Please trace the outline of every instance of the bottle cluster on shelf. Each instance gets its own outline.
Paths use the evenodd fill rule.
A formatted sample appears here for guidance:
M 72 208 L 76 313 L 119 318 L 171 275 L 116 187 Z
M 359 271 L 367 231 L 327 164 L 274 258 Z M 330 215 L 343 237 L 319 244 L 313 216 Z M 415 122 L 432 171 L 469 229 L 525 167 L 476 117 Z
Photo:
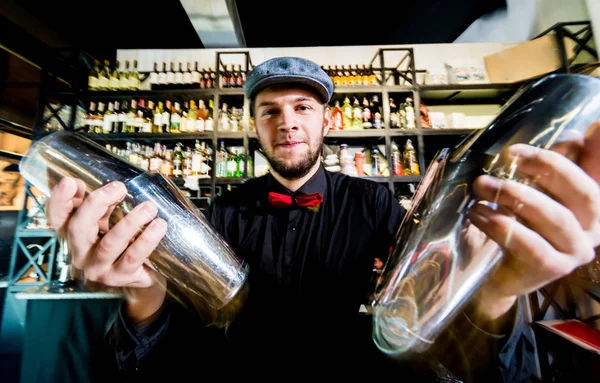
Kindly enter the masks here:
M 185 133 L 210 132 L 214 130 L 215 113 L 213 99 L 185 100 L 182 105 L 179 101 L 163 100 L 154 101 L 140 98 L 127 100 L 95 101 L 90 101 L 88 111 L 83 121 L 83 127 L 87 132 L 99 134 L 122 133 Z M 231 106 L 227 103 L 223 102 L 215 117 L 219 119 L 219 131 L 232 132 L 242 131 L 243 113 L 243 108 Z
M 137 67 L 138 65 L 137 60 L 133 60 L 133 65 L 131 71 L 129 67 L 130 62 L 125 60 L 125 69 L 121 68 L 120 63 L 117 59 L 112 66 L 109 60 L 103 60 L 103 66 L 99 60 L 95 60 L 93 66 L 88 75 L 88 90 L 101 91 L 138 90 L 140 87 L 140 75 Z
M 327 112 L 330 116 L 329 121 L 329 128 L 332 130 L 351 130 L 374 129 L 380 129 L 384 128 L 383 113 L 382 107 L 378 94 L 374 94 L 369 97 L 363 95 L 361 103 L 358 96 L 352 96 L 346 95 L 342 104 L 339 99 L 334 101 L 333 105 L 328 106 Z M 403 129 L 413 129 L 417 127 L 412 97 L 406 97 L 398 107 L 393 98 L 389 97 L 390 109 L 390 127 L 394 129 L 398 128 Z M 352 97 L 352 104 L 350 101 Z
M 234 147 L 228 148 L 226 146 L 224 140 L 220 140 L 218 150 L 216 154 L 215 175 L 218 178 L 241 178 L 244 176 L 245 160 L 244 162 L 243 148 Z M 254 177 L 254 169 L 252 157 L 250 154 L 247 158 L 247 162 L 248 172 L 247 177 Z
M 412 143 L 412 139 L 407 139 L 402 151 L 394 140 L 391 145 L 391 164 L 389 164 L 384 153 L 378 145 L 372 145 L 365 147 L 351 147 L 347 144 L 341 144 L 336 149 L 332 150 L 328 147 L 329 151 L 324 151 L 324 163 L 327 170 L 333 172 L 340 172 L 352 176 L 362 177 L 366 176 L 373 177 L 387 177 L 391 175 L 396 176 L 418 176 L 421 174 L 416 151 Z
M 322 67 L 325 72 L 330 76 L 333 82 L 335 87 L 342 86 L 340 87 L 353 86 L 374 86 L 379 85 L 379 81 L 372 67 L 364 65 L 359 66 L 357 63 L 353 65 L 337 65 Z
M 187 146 L 180 142 L 171 148 L 159 142 L 155 142 L 149 146 L 131 141 L 127 141 L 124 147 L 109 144 L 105 144 L 106 149 L 135 166 L 151 173 L 159 173 L 165 176 L 177 178 L 183 177 L 210 178 L 212 173 L 213 150 L 208 140 L 195 140 L 194 148 Z M 227 147 L 224 141 L 220 140 L 218 150 L 216 154 L 214 170 L 216 178 L 240 178 L 244 176 L 245 161 L 242 147 Z M 248 155 L 247 164 L 248 169 L 247 177 L 253 177 L 253 162 L 252 157 Z
M 409 137 L 406 141 L 402 152 L 396 142 L 392 140 L 391 149 L 391 171 L 394 176 L 410 176 L 412 175 L 417 176 L 421 175 L 416 149 L 415 149 L 411 139 Z
M 185 68 L 181 62 L 176 63 L 171 61 L 169 67 L 165 61 L 159 68 L 159 62 L 154 62 L 153 69 L 149 74 L 149 84 L 152 90 L 177 89 L 207 89 L 214 88 L 216 83 L 216 72 L 211 68 L 200 68 L 197 61 L 193 63 L 189 62 Z
M 212 158 L 213 151 L 209 144 L 205 141 L 195 140 L 195 145 L 193 149 L 178 142 L 173 148 L 168 148 L 166 145 L 156 142 L 152 145 L 145 145 L 128 141 L 125 148 L 120 148 L 116 145 L 106 144 L 106 149 L 112 152 L 135 166 L 151 173 L 160 173 L 168 177 L 187 177 L 210 178 L 210 171 L 212 167 L 209 165 Z

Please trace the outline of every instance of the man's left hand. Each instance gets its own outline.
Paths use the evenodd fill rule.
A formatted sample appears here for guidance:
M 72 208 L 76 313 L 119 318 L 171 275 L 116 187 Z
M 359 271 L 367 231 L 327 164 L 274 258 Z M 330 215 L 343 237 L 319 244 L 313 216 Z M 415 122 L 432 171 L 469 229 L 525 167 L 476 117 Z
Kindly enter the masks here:
M 506 249 L 506 257 L 498 269 L 483 287 L 475 300 L 477 311 L 487 320 L 493 320 L 505 314 L 512 306 L 519 295 L 527 294 L 571 273 L 575 269 L 592 261 L 595 256 L 595 249 L 600 243 L 600 122 L 588 129 L 588 134 L 583 141 L 580 154 L 574 162 L 556 151 L 546 150 L 523 144 L 514 145 L 509 148 L 509 155 L 516 157 L 518 172 L 532 180 L 531 186 L 523 183 L 484 176 L 479 177 L 473 185 L 474 192 L 478 198 L 497 203 L 500 208 L 495 210 L 481 204 L 474 206 L 470 213 L 471 222 Z

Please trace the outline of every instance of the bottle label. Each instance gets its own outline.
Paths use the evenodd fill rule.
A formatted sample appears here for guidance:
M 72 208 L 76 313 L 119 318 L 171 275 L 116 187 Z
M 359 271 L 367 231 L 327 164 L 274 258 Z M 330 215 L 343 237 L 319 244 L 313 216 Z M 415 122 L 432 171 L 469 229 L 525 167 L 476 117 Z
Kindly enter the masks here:
M 108 88 L 109 84 L 109 81 L 107 77 L 101 76 L 98 80 L 98 87 L 101 88 Z
M 202 164 L 202 156 L 198 154 L 192 156 L 192 172 L 195 173 L 200 173 Z
M 139 79 L 138 79 L 135 78 L 130 80 L 130 85 L 132 89 L 139 89 L 140 84 Z
M 111 89 L 118 89 L 120 86 L 120 81 L 119 79 L 115 77 L 111 77 L 110 80 L 109 84 Z
M 88 79 L 88 88 L 90 89 L 94 89 L 98 87 L 98 78 L 93 76 L 89 76 Z

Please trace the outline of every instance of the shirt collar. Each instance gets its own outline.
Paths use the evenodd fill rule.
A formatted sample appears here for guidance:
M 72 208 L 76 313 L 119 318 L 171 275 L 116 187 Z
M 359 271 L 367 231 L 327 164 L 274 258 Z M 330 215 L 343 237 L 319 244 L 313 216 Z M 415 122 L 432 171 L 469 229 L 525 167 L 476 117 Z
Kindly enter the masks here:
M 325 199 L 326 188 L 327 184 L 327 178 L 323 163 L 321 162 L 319 167 L 316 173 L 303 185 L 294 193 L 282 185 L 269 173 L 268 176 L 268 190 L 276 192 L 290 195 L 297 194 L 310 194 L 320 192 Z

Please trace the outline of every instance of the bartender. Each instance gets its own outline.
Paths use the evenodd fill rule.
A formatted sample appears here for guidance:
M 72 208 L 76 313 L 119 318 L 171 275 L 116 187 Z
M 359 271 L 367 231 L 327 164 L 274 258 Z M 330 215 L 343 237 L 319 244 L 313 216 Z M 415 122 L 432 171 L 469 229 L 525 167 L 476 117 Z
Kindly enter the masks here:
M 477 204 L 469 211 L 470 221 L 504 248 L 508 257 L 463 314 L 450 327 L 426 356 L 405 362 L 386 359 L 372 345 L 370 321 L 357 313 L 367 291 L 375 259 L 385 259 L 405 212 L 388 188 L 375 182 L 326 171 L 321 161 L 321 149 L 329 124 L 326 108 L 332 97 L 333 85 L 329 76 L 316 63 L 296 57 L 278 57 L 256 66 L 248 75 L 244 91 L 251 104 L 258 140 L 272 170 L 213 200 L 208 217 L 218 232 L 250 266 L 250 292 L 244 310 L 226 330 L 210 327 L 167 297 L 164 277 L 154 271 L 148 259 L 166 232 L 167 222 L 157 216 L 157 207 L 149 201 L 140 204 L 111 228 L 108 219 L 115 205 L 125 198 L 126 186 L 115 181 L 87 195 L 81 181 L 65 177 L 56 187 L 48 204 L 48 218 L 54 229 L 69 242 L 74 265 L 83 271 L 86 280 L 124 289 L 125 299 L 106 336 L 121 374 L 128 379 L 141 381 L 160 377 L 199 376 L 210 371 L 229 378 L 355 376 L 367 370 L 391 372 L 404 381 L 451 379 L 466 381 L 510 381 L 527 377 L 533 367 L 527 365 L 526 332 L 517 298 L 571 273 L 574 269 L 591 261 L 600 242 L 600 129 L 595 129 L 586 140 L 577 164 L 555 152 L 524 145 L 513 145 L 508 155 L 518 158 L 519 171 L 535 178 L 547 194 L 524 184 L 481 175 L 472 186 L 478 199 L 498 202 L 500 210 Z M 518 216 L 517 222 L 503 211 Z

